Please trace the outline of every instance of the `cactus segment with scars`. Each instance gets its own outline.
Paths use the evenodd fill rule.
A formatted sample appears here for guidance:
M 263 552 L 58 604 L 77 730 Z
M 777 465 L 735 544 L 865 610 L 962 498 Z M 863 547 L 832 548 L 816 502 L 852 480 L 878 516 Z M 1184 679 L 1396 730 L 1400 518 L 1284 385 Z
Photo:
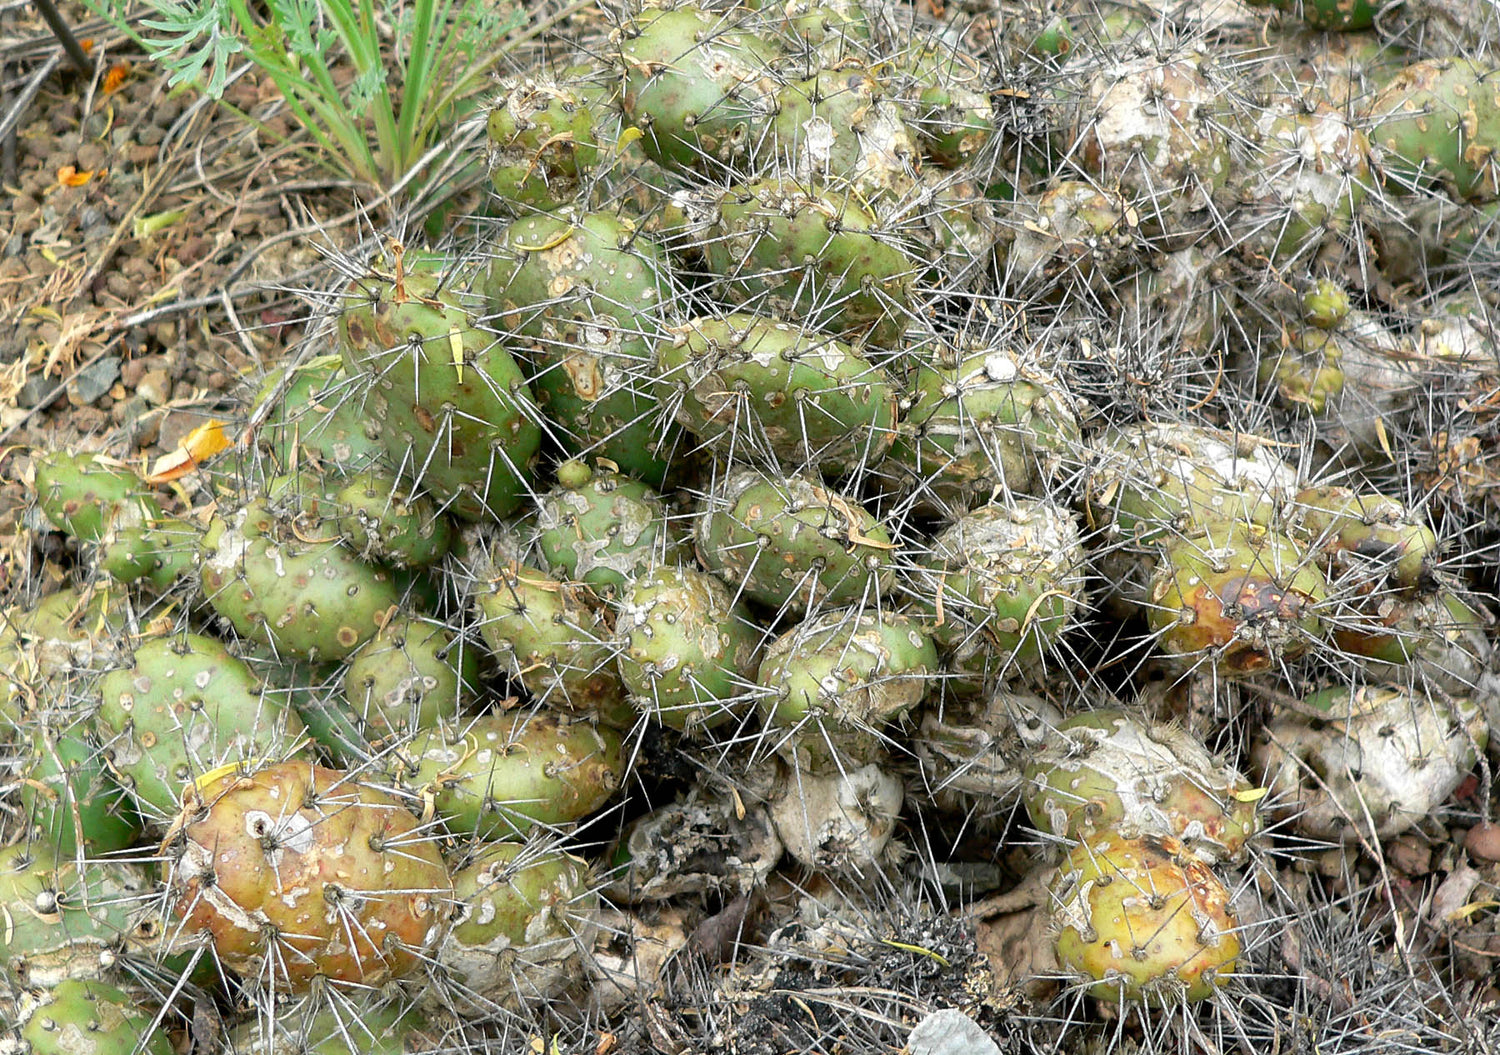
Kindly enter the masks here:
M 892 586 L 895 572 L 892 557 L 896 548 L 885 529 L 856 501 L 803 476 L 777 477 L 752 469 L 727 476 L 708 494 L 695 524 L 695 543 L 700 562 L 729 585 L 732 594 L 795 614 L 827 605 L 847 604 L 880 596 Z
M 1122 710 L 1104 709 L 1075 715 L 1060 724 L 1026 766 L 1025 804 L 1035 826 L 1059 838 L 1088 839 L 1113 829 L 1124 835 L 1176 839 L 1187 853 L 1210 864 L 1238 859 L 1260 827 L 1255 791 L 1242 775 L 1213 758 L 1198 739 L 1173 725 L 1147 723 Z
M 810 619 L 773 641 L 766 649 L 756 678 L 761 690 L 759 705 L 767 726 L 767 740 L 784 758 L 816 776 L 879 762 L 886 756 L 884 726 L 903 718 L 920 704 L 928 690 L 927 680 L 938 668 L 937 649 L 916 621 L 893 613 L 878 614 L 850 609 L 832 609 Z
M 682 253 L 700 256 L 703 270 L 716 284 L 715 292 L 725 301 L 747 311 L 813 327 L 847 339 L 861 338 L 882 349 L 896 346 L 905 330 L 918 266 L 899 239 L 887 231 L 852 191 L 808 188 L 790 175 L 766 177 L 724 188 L 685 192 L 673 199 L 666 231 L 668 245 Z
M 1157 836 L 1127 837 L 1110 829 L 1078 844 L 1065 861 L 1051 887 L 1056 954 L 1061 967 L 1075 974 L 1090 994 L 1108 1003 L 1142 1003 L 1166 1007 L 1211 998 L 1223 976 L 1235 970 L 1242 946 L 1230 892 L 1209 867 L 1186 853 L 1177 839 Z
M 557 470 L 558 485 L 539 500 L 536 522 L 538 546 L 550 571 L 565 581 L 586 584 L 605 599 L 616 599 L 634 580 L 662 562 L 673 560 L 679 549 L 666 508 L 655 491 L 643 483 L 601 465 L 596 471 L 577 460 L 564 463 Z
M 571 712 L 612 714 L 623 702 L 624 690 L 617 673 L 612 643 L 613 632 L 606 611 L 579 585 L 562 581 L 516 561 L 482 565 L 488 569 L 475 580 L 474 600 L 480 619 L 478 633 L 505 673 L 540 702 L 548 706 Z
M 486 845 L 473 860 L 454 873 L 451 921 L 435 954 L 438 967 L 456 983 L 457 1005 L 481 1015 L 494 1005 L 518 1010 L 563 993 L 583 978 L 583 951 L 589 948 L 598 929 L 599 897 L 587 862 L 570 854 L 527 843 L 498 843 Z
M 437 274 L 405 271 L 399 257 L 392 277 L 376 272 L 355 280 L 338 317 L 338 342 L 346 369 L 362 388 L 367 412 L 382 422 L 381 435 L 389 463 L 447 508 L 467 519 L 508 515 L 520 506 L 530 481 L 531 464 L 541 442 L 537 408 L 520 369 L 497 335 L 480 328 Z
M 1018 498 L 985 506 L 965 515 L 933 538 L 931 556 L 922 556 L 908 577 L 915 605 L 944 656 L 950 675 L 948 689 L 966 686 L 981 691 L 996 678 L 1019 669 L 1035 670 L 1068 630 L 1084 601 L 1085 558 L 1077 524 L 1069 513 L 1050 501 Z
M 887 372 L 846 343 L 803 327 L 741 312 L 716 317 L 699 317 L 671 329 L 672 338 L 657 345 L 656 361 L 661 385 L 671 392 L 676 420 L 721 456 L 798 469 L 809 465 L 834 473 L 878 463 L 895 437 L 898 393 Z
M 981 347 L 962 352 L 946 350 L 918 368 L 903 406 L 903 420 L 887 460 L 877 471 L 894 479 L 901 489 L 915 492 L 920 504 L 934 504 L 955 517 L 1003 492 L 1026 495 L 1043 486 L 1082 439 L 1072 399 L 1056 378 L 1003 347 Z
M 1327 583 L 1321 571 L 1300 546 L 1276 531 L 1238 521 L 1205 520 L 1194 530 L 1164 546 L 1151 583 L 1146 615 L 1163 656 L 1182 664 L 1208 663 L 1222 677 L 1240 677 L 1276 667 L 1307 652 L 1325 635 L 1320 612 L 1326 611 Z
M 183 790 L 197 778 L 225 764 L 265 758 L 283 758 L 299 745 L 303 726 L 295 711 L 267 690 L 257 674 L 216 639 L 192 632 L 143 641 L 134 651 L 129 666 L 109 672 L 98 682 L 101 700 L 97 718 L 99 736 L 113 772 L 125 783 L 148 819 L 163 824 L 178 811 Z
M 455 723 L 442 723 L 416 736 L 404 753 L 411 761 L 401 763 L 403 781 L 424 799 L 430 798 L 434 812 L 454 832 L 489 840 L 522 838 L 539 826 L 552 827 L 580 820 L 605 803 L 621 785 L 624 763 L 619 734 L 591 722 L 548 711 L 494 714 Z
M 674 169 L 691 169 L 698 166 L 734 167 L 762 137 L 775 111 L 779 82 L 774 65 L 784 57 L 778 40 L 761 36 L 752 25 L 736 25 L 733 18 L 690 3 L 668 10 L 649 8 L 627 23 L 619 38 L 619 64 L 624 70 L 624 108 L 627 118 L 644 132 L 642 144 L 654 161 Z
M 141 1008 L 135 999 L 114 986 L 98 980 L 68 979 L 50 990 L 32 995 L 24 1000 L 16 1037 L 19 1048 L 12 1048 L 0 1038 L 0 1048 L 23 1055 L 171 1055 L 174 1049 L 168 1031 L 155 1026 L 150 1008 Z
M 733 720 L 738 710 L 736 701 L 747 696 L 756 668 L 761 635 L 745 606 L 733 603 L 729 590 L 715 577 L 695 569 L 662 565 L 637 580 L 620 599 L 616 623 L 619 671 L 635 707 L 674 728 L 695 733 Z
M 358 985 L 377 985 L 420 969 L 439 935 L 441 906 L 451 897 L 451 879 L 437 847 L 400 800 L 346 772 L 293 761 L 244 772 L 237 765 L 202 775 L 186 794 L 169 880 L 185 934 L 206 934 L 224 965 L 292 991 L 306 990 L 316 978 Z
M 652 348 L 661 335 L 661 311 L 674 299 L 675 287 L 664 253 L 625 215 L 572 209 L 520 218 L 498 233 L 490 250 L 492 259 L 476 286 L 487 306 L 487 322 L 499 328 L 507 345 L 530 362 L 529 380 L 554 439 L 572 455 L 607 458 L 625 473 L 653 486 L 661 486 L 678 443 L 678 431 L 661 417 L 649 368 Z
M 346 657 L 375 635 L 387 613 L 400 599 L 389 572 L 363 562 L 341 542 L 338 535 L 308 535 L 299 520 L 280 517 L 265 498 L 254 498 L 237 510 L 215 516 L 201 542 L 203 588 L 210 606 L 243 636 L 308 659 L 335 660 Z

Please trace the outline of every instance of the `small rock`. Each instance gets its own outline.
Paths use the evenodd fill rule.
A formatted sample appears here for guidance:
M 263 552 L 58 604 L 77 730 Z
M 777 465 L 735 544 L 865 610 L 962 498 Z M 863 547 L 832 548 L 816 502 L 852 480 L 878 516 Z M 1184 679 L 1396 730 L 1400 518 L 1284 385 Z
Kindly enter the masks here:
M 88 142 L 78 148 L 76 167 L 82 171 L 96 171 L 104 167 L 107 159 L 107 155 L 104 149 L 96 143 Z
M 1486 861 L 1500 861 L 1500 825 L 1484 822 L 1470 829 L 1464 839 L 1465 848 L 1476 858 Z
M 1000 1047 L 975 1021 L 957 1009 L 943 1009 L 927 1015 L 909 1034 L 906 1050 L 912 1055 L 1000 1055 Z
M 1432 849 L 1420 839 L 1408 833 L 1389 841 L 1385 849 L 1387 859 L 1397 870 L 1409 876 L 1418 876 L 1427 874 L 1431 870 L 1432 860 Z
M 142 358 L 133 358 L 123 364 L 120 379 L 122 384 L 129 389 L 136 389 L 148 369 L 148 364 Z
M 139 129 L 136 136 L 138 142 L 145 146 L 156 146 L 162 141 L 165 135 L 165 130 L 154 125 L 146 125 Z
M 40 377 L 31 377 L 22 386 L 16 397 L 16 402 L 20 407 L 28 409 L 39 407 L 56 385 L 55 379 Z M 53 399 L 48 405 L 57 401 Z M 57 394 L 61 398 L 62 393 Z
M 67 389 L 69 400 L 78 406 L 90 405 L 106 395 L 120 375 L 122 365 L 119 356 L 105 356 L 81 369 L 69 383 Z
M 7 238 L 4 249 L 4 255 L 7 257 L 18 257 L 24 250 L 25 246 L 25 242 L 21 235 L 17 234 Z
M 136 385 L 137 393 L 153 405 L 160 405 L 165 403 L 171 398 L 172 382 L 171 377 L 165 369 L 154 369 L 147 372 Z
M 180 441 L 189 433 L 204 422 L 203 416 L 197 413 L 175 412 L 167 415 L 161 423 L 156 444 L 165 452 L 176 450 L 180 445 Z

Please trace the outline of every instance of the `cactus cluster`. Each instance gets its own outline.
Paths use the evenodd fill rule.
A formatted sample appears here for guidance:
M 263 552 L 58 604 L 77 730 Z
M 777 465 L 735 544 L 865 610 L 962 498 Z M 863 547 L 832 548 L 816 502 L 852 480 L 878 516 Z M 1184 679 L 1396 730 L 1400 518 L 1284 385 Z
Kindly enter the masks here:
M 1376 958 L 1469 995 L 1458 958 L 1432 928 L 1492 920 L 1493 901 L 1448 886 L 1470 864 L 1443 858 L 1446 921 L 1429 925 L 1424 873 L 1388 874 L 1451 826 L 1492 829 L 1488 733 L 1500 716 L 1493 593 L 1500 587 L 1500 347 L 1495 333 L 1500 76 L 1471 19 L 1417 0 L 1390 27 L 1354 0 L 1173 7 L 1064 0 L 991 6 L 662 0 L 578 25 L 575 53 L 502 78 L 484 120 L 487 207 L 429 251 L 388 242 L 345 260 L 316 335 L 247 399 L 237 444 L 164 488 L 105 452 L 32 452 L 36 532 L 67 538 L 0 619 L 2 1002 L 18 1021 L 0 1052 L 74 1051 L 77 1029 L 100 1051 L 646 1051 L 898 1050 L 913 1012 L 958 1007 L 1037 1051 L 1153 1050 L 1165 1040 L 1332 1051 L 1308 1009 L 1332 1001 L 1296 921 L 1384 884 L 1360 917 L 1358 1005 L 1371 1035 L 1428 1028 L 1382 1021 Z M 978 903 L 977 922 L 922 916 L 924 901 Z

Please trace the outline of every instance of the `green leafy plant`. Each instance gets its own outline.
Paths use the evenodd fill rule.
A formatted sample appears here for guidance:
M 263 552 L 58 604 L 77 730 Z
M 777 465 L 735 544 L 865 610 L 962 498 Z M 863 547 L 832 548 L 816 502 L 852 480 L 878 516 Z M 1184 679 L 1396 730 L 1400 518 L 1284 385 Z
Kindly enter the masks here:
M 293 115 L 311 136 L 316 161 L 387 195 L 402 185 L 442 134 L 473 105 L 473 98 L 486 86 L 490 69 L 520 41 L 506 37 L 524 21 L 524 11 L 475 0 L 272 0 L 252 4 L 251 0 L 143 0 L 150 13 L 136 24 L 128 18 L 126 0 L 87 0 L 89 6 L 127 31 L 153 60 L 169 70 L 171 86 L 193 85 L 215 99 L 222 98 L 234 61 L 248 61 L 277 86 Z

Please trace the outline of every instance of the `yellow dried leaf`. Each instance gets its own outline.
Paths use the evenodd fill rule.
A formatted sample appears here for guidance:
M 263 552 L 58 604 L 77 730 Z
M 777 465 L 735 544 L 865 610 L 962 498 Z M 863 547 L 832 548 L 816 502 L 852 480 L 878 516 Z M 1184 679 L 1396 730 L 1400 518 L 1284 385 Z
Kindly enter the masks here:
M 177 479 L 196 468 L 200 463 L 229 448 L 232 444 L 224 432 L 224 421 L 212 420 L 194 429 L 182 439 L 177 449 L 157 459 L 145 478 L 146 482 L 154 484 L 166 483 Z
M 1248 803 L 1258 801 L 1268 795 L 1269 789 L 1265 787 L 1258 787 L 1249 789 L 1233 791 L 1231 793 L 1232 797 L 1238 801 Z

